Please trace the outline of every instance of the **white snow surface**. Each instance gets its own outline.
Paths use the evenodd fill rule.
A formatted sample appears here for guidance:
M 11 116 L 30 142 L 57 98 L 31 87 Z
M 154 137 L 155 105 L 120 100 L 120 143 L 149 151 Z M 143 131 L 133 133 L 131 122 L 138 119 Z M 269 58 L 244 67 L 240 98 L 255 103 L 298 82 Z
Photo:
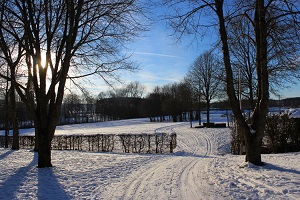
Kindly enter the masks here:
M 289 119 L 290 118 L 300 118 L 300 108 L 296 108 L 298 109 L 294 109 L 290 111 Z
M 243 163 L 244 156 L 235 156 L 230 154 L 230 128 L 190 128 L 189 122 L 177 122 L 150 123 L 147 119 L 135 119 L 110 122 L 64 126 L 57 127 L 56 134 L 133 133 L 177 132 L 177 146 L 173 154 L 136 154 L 114 153 L 97 153 L 74 151 L 52 151 L 52 163 L 54 167 L 41 169 L 37 168 L 37 154 L 30 150 L 13 151 L 9 149 L 0 148 L 0 199 L 4 200 L 19 199 L 41 199 L 45 200 L 74 199 L 152 199 L 172 199 L 187 200 L 212 199 L 300 199 L 300 153 L 264 155 L 262 157 L 266 165 L 262 167 L 253 166 L 249 163 Z M 22 134 L 33 134 L 33 129 L 22 130 Z

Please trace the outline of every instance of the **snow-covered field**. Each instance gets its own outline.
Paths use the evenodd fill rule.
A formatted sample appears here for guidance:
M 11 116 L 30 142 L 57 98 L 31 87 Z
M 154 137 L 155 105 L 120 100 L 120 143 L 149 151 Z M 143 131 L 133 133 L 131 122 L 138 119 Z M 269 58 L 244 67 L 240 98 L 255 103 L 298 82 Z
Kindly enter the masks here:
M 0 199 L 47 199 L 51 200 L 66 199 L 170 199 L 190 200 L 201 199 L 300 199 L 300 153 L 269 155 L 263 155 L 263 160 L 267 165 L 263 167 L 256 167 L 243 163 L 244 156 L 236 156 L 230 155 L 230 130 L 226 128 L 195 129 L 190 127 L 188 122 L 174 123 L 170 122 L 158 123 L 151 123 L 146 119 L 131 120 L 64 126 L 58 127 L 56 134 L 129 133 L 177 132 L 178 145 L 174 154 L 150 154 L 97 153 L 70 151 L 52 151 L 52 160 L 53 168 L 37 169 L 37 154 L 29 150 L 13 151 L 9 149 L 0 148 Z M 22 130 L 22 134 L 29 134 L 34 133 L 32 129 Z

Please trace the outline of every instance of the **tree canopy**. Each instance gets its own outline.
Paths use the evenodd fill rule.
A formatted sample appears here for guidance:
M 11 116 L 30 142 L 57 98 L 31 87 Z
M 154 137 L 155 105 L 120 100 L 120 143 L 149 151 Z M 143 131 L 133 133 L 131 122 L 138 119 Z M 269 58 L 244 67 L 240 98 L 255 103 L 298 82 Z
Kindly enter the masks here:
M 300 4 L 298 0 L 286 1 L 262 0 L 244 1 L 238 0 L 234 1 L 212 0 L 207 1 L 205 0 L 197 1 L 165 0 L 163 3 L 174 11 L 166 13 L 166 18 L 173 29 L 176 37 L 180 38 L 188 34 L 192 34 L 196 37 L 201 36 L 210 27 L 214 27 L 218 29 L 219 39 L 222 49 L 224 70 L 226 73 L 226 87 L 228 99 L 236 120 L 239 127 L 239 131 L 243 133 L 246 145 L 246 161 L 259 165 L 263 164 L 261 160 L 261 148 L 262 140 L 265 128 L 266 118 L 268 111 L 268 104 L 272 73 L 277 71 L 273 69 L 277 67 L 284 69 L 297 66 L 287 62 L 295 60 L 293 56 L 299 54 L 299 44 L 289 45 L 291 40 L 299 40 L 300 10 Z M 234 58 L 230 42 L 245 38 L 254 44 L 253 49 L 254 54 L 255 72 L 257 83 L 253 113 L 250 120 L 250 124 L 246 121 L 240 108 L 235 85 L 233 60 L 234 62 Z M 244 23 L 242 27 L 245 28 L 244 25 L 249 24 L 249 29 L 242 30 L 235 35 L 231 33 L 229 24 L 234 20 L 241 22 L 243 18 L 250 23 Z M 251 34 L 247 31 L 251 29 Z M 237 48 L 233 51 L 239 51 Z
M 1 1 L 0 8 L 0 62 L 11 66 L 11 75 L 7 77 L 6 73 L 0 73 L 1 77 L 10 81 L 29 110 L 33 117 L 39 142 L 39 167 L 51 167 L 51 142 L 59 116 L 67 79 L 73 80 L 79 77 L 85 77 L 89 75 L 97 75 L 109 83 L 109 78 L 118 78 L 115 72 L 119 70 L 134 70 L 135 66 L 127 61 L 128 56 L 123 56 L 120 51 L 125 43 L 133 38 L 144 26 L 140 23 L 143 17 L 142 7 L 137 0 L 92 1 L 88 0 L 67 1 L 63 0 L 18 0 L 14 1 Z M 12 72 L 16 73 L 17 79 Z

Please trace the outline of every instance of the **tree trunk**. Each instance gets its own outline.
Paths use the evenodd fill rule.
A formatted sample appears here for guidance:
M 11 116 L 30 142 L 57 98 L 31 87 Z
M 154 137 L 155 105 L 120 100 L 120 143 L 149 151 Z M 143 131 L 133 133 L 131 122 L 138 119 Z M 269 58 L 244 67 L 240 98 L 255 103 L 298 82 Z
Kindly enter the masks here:
M 51 158 L 51 141 L 50 137 L 49 130 L 45 129 L 40 129 L 38 132 L 38 147 L 39 145 L 38 152 L 38 168 L 52 167 Z
M 34 152 L 38 152 L 38 148 L 39 150 L 38 146 L 39 148 L 39 142 L 38 137 L 39 139 L 37 129 L 35 129 L 35 139 Z
M 39 96 L 38 100 L 38 105 L 36 111 L 35 123 L 36 131 L 38 138 L 38 168 L 52 167 L 51 158 L 51 143 L 54 136 L 55 131 L 57 123 L 58 123 L 60 115 L 60 111 L 63 94 L 63 90 L 61 89 L 59 93 L 57 94 L 57 98 L 60 101 L 56 104 L 52 103 L 54 102 L 54 95 L 49 104 L 45 103 L 46 101 L 46 96 L 42 95 Z
M 265 16 L 266 14 L 264 4 L 264 0 L 256 0 L 255 23 L 255 31 L 257 55 L 256 56 L 256 62 L 258 82 L 258 91 L 256 107 L 255 107 L 252 118 L 251 129 L 245 136 L 246 142 L 249 147 L 246 153 L 246 160 L 256 165 L 263 165 L 261 158 L 261 149 L 262 141 L 264 134 L 266 122 L 266 118 L 268 111 L 269 89 L 269 84 L 267 64 L 268 63 L 267 58 L 267 32 Z
M 209 126 L 210 122 L 210 103 L 207 102 L 206 108 L 206 112 L 207 124 L 208 128 L 210 125 Z
M 198 122 L 199 120 L 199 125 L 201 125 L 201 97 L 199 94 L 198 98 L 199 102 L 198 107 L 198 114 L 199 112 L 198 116 L 199 114 Z
M 245 136 L 246 154 L 245 161 L 248 162 L 252 163 L 252 164 L 261 166 L 264 165 L 261 158 L 261 152 L 262 140 L 260 136 L 259 135 L 261 134 L 256 134 L 254 135 L 250 133 L 247 133 Z
M 52 167 L 51 158 L 51 143 L 54 135 L 56 124 L 58 121 L 59 116 L 54 116 L 50 117 L 49 115 L 45 114 L 40 117 L 40 118 L 38 122 L 36 122 L 36 128 L 38 139 L 38 166 L 39 168 Z
M 266 116 L 268 111 L 268 101 L 269 95 L 267 63 L 267 51 L 266 28 L 264 5 L 264 0 L 256 0 L 255 23 L 255 31 L 257 54 L 256 63 L 257 67 L 258 85 L 258 92 L 255 110 L 253 113 L 251 126 L 249 127 L 245 120 L 239 107 L 239 104 L 236 96 L 235 91 L 233 80 L 233 75 L 230 61 L 230 57 L 228 45 L 228 41 L 227 34 L 223 12 L 223 1 L 215 0 L 216 10 L 218 16 L 219 22 L 220 27 L 219 28 L 222 44 L 223 54 L 223 59 L 225 67 L 226 73 L 227 92 L 228 96 L 230 105 L 241 131 L 245 135 L 246 151 L 246 161 L 250 162 L 256 165 L 262 165 L 261 156 L 261 150 L 262 140 L 264 132 L 266 120 Z
M 19 150 L 20 146 L 19 145 L 19 137 L 18 122 L 16 116 L 13 120 L 13 140 L 12 149 L 15 150 Z
M 16 105 L 15 90 L 13 84 L 11 84 L 10 94 L 11 108 L 11 117 L 13 132 L 13 138 L 12 149 L 15 150 L 19 150 L 19 138 L 18 121 L 16 111 Z M 14 81 L 14 76 L 12 73 L 12 78 Z
M 190 128 L 192 128 L 193 115 L 193 111 L 191 110 L 190 109 L 189 114 Z
M 4 148 L 8 148 L 9 138 L 9 132 L 8 123 L 8 119 L 5 119 L 5 143 Z
M 177 122 L 177 115 L 172 115 L 173 121 L 173 122 Z
M 6 82 L 7 86 L 6 84 L 5 95 L 5 148 L 8 148 L 9 136 L 9 96 L 8 81 Z
M 249 82 L 249 83 L 251 87 L 249 87 L 249 93 L 250 107 L 251 111 L 254 111 L 255 107 L 254 94 L 252 84 L 253 86 L 252 80 L 252 78 Z

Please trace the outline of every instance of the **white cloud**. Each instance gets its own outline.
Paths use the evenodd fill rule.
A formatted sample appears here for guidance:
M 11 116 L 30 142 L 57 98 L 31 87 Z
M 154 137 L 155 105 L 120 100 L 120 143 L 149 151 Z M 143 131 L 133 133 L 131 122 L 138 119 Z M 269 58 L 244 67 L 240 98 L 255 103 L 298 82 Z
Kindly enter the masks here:
M 174 55 L 162 54 L 147 52 L 126 52 L 124 53 L 135 54 L 145 55 L 154 56 L 164 57 L 175 58 L 184 59 L 184 57 L 182 57 Z

